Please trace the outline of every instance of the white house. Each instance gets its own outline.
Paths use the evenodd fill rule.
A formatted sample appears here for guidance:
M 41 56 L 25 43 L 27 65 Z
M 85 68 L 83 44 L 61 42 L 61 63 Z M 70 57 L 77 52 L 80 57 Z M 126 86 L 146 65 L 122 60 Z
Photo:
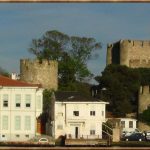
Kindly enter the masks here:
M 0 141 L 4 140 L 11 141 L 24 141 L 29 139 L 33 137 L 37 134 L 37 126 L 36 119 L 42 112 L 43 98 L 42 94 L 43 90 L 40 86 L 40 85 L 26 83 L 24 82 L 13 80 L 9 78 L 0 75 Z
M 19 80 L 20 79 L 20 75 L 17 73 L 13 73 L 15 72 L 11 73 L 11 79 L 15 80 Z
M 114 127 L 112 128 L 116 127 L 120 127 L 122 130 L 122 132 L 133 132 L 137 130 L 137 120 L 133 118 L 107 118 L 107 121 Z
M 62 135 L 66 135 L 67 138 L 78 139 L 78 138 L 82 138 L 87 139 L 85 138 L 92 139 L 98 138 L 101 139 L 102 137 L 102 123 L 106 121 L 105 116 L 105 109 L 107 102 L 100 101 L 96 99 L 92 98 L 88 98 L 84 96 L 77 92 L 56 92 L 55 97 L 56 97 L 55 104 L 55 115 L 54 119 L 55 125 L 54 134 L 55 138 L 57 138 Z
M 137 128 L 137 120 L 132 118 L 120 118 L 120 119 L 122 130 L 128 132 L 132 132 L 136 130 Z

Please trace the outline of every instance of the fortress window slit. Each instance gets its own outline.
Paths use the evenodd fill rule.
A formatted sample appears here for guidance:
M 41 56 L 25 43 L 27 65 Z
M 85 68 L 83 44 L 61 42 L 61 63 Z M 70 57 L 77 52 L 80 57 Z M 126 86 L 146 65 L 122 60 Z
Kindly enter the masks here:
M 142 93 L 143 95 L 143 90 L 144 90 L 142 85 Z

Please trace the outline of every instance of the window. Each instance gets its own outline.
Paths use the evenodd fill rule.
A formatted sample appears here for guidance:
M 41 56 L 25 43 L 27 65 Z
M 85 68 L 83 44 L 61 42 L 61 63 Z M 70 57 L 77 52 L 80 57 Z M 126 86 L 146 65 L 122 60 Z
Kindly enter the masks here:
M 19 94 L 18 93 L 15 97 L 16 108 L 17 107 L 21 107 L 21 95 Z
M 30 130 L 31 128 L 31 117 L 29 116 L 25 116 L 25 130 Z
M 79 111 L 73 111 L 73 115 L 75 116 L 79 116 Z
M 21 137 L 19 136 L 21 135 L 16 135 L 17 138 Z
M 57 129 L 61 129 L 62 130 L 63 129 L 63 125 L 57 125 Z
M 25 135 L 26 138 L 29 138 L 29 135 Z
M 121 127 L 124 128 L 125 128 L 125 121 L 121 121 Z
M 37 104 L 36 102 L 37 106 L 36 105 L 37 109 L 41 109 L 41 96 L 37 96 Z
M 2 129 L 4 130 L 8 130 L 8 116 L 3 116 L 2 119 Z
M 27 94 L 25 98 L 25 106 L 27 107 L 31 107 L 31 95 Z
M 95 111 L 90 111 L 90 116 L 95 116 Z
M 6 135 L 2 135 L 3 139 L 5 136 Z
M 129 121 L 129 128 L 133 128 L 133 121 Z
M 15 116 L 15 130 L 20 130 L 21 128 L 21 117 L 19 116 Z
M 3 97 L 3 107 L 8 107 L 8 94 L 4 94 Z
M 8 107 L 8 100 L 4 100 L 3 103 L 3 107 Z
M 95 135 L 95 130 L 90 130 L 90 135 Z

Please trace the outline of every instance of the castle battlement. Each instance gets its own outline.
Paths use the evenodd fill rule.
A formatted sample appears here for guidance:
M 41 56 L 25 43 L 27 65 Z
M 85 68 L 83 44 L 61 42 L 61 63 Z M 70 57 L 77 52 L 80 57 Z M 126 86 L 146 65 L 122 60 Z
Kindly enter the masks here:
M 109 44 L 107 46 L 107 65 L 112 64 L 116 64 L 125 65 L 132 68 L 136 68 L 141 67 L 150 68 L 150 40 L 133 40 L 127 39 L 125 40 L 121 40 L 115 43 Z
M 141 113 L 145 110 L 150 106 L 150 86 L 148 85 L 144 86 L 141 86 L 139 91 L 138 102 L 138 113 Z
M 150 47 L 150 40 L 120 40 L 120 44 L 127 44 L 127 46 L 138 47 L 142 47 L 140 48 L 144 47 L 148 47 L 146 46 Z
M 39 65 L 37 66 L 43 66 L 48 65 L 56 67 L 58 66 L 58 62 L 53 60 L 49 61 L 44 59 L 40 62 L 38 59 L 22 59 L 20 60 L 21 64 L 28 65 L 37 65 L 35 66 Z
M 131 40 L 127 39 L 129 40 L 121 40 L 115 43 L 111 43 L 107 44 L 107 48 L 110 48 L 116 45 L 116 44 L 120 44 L 121 45 L 122 44 L 127 46 L 138 47 L 142 47 L 140 48 L 145 47 L 150 47 L 150 40 Z
M 38 59 L 32 59 L 34 60 L 28 59 L 21 59 L 20 62 L 20 79 L 23 81 L 36 84 L 42 84 L 43 87 L 47 89 L 52 89 L 57 90 L 58 86 L 58 62 L 56 61 L 51 61 L 45 60 L 45 59 L 40 62 Z
M 140 86 L 139 94 L 142 95 L 146 94 L 150 94 L 150 86 L 148 85 L 144 85 L 146 86 Z

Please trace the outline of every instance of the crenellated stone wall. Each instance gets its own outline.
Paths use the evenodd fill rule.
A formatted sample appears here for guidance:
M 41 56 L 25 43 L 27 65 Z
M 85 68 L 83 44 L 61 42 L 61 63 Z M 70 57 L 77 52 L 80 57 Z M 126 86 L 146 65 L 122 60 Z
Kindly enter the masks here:
M 146 40 L 142 41 L 143 40 L 121 40 L 117 42 L 112 44 L 108 44 L 107 49 L 107 56 L 106 61 L 107 59 L 107 65 L 110 64 L 116 64 L 125 65 L 129 67 L 134 68 L 142 67 L 149 68 L 150 66 L 150 41 Z
M 150 106 L 150 86 L 146 85 L 148 86 L 141 86 L 139 92 L 138 108 L 138 113 L 141 113 L 145 110 Z
M 23 81 L 36 84 L 42 84 L 43 88 L 48 89 L 52 89 L 57 90 L 58 88 L 58 65 L 57 61 L 52 61 L 42 60 L 41 64 L 39 61 L 40 60 L 34 59 L 35 60 L 25 59 L 21 59 L 20 62 L 20 79 Z

